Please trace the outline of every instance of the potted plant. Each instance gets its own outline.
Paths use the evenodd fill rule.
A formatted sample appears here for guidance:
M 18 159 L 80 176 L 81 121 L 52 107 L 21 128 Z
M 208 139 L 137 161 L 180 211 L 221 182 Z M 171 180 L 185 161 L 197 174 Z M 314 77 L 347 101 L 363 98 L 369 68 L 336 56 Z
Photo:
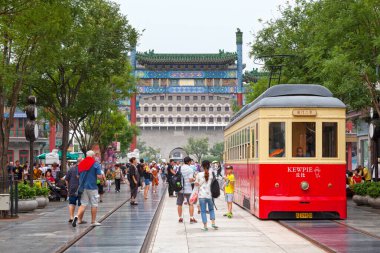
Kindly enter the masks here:
M 36 199 L 38 203 L 38 207 L 36 208 L 42 208 L 46 207 L 49 202 L 48 196 L 49 194 L 49 190 L 48 188 L 35 185 L 34 188 L 36 192 Z
M 367 189 L 369 185 L 369 183 L 357 183 L 359 184 L 355 184 L 353 188 L 354 194 L 354 195 L 352 198 L 352 199 L 358 206 L 363 205 L 368 205 L 368 199 L 366 195 L 367 195 Z
M 371 207 L 380 209 L 380 184 L 376 183 L 372 183 L 368 188 L 367 190 L 367 194 L 368 194 L 370 198 L 368 200 L 369 204 Z
M 36 195 L 36 191 L 35 191 L 34 187 L 30 187 L 28 184 L 27 184 L 22 183 L 18 184 L 18 211 L 21 212 L 27 212 L 35 210 L 37 208 L 38 204 L 37 200 L 35 199 Z

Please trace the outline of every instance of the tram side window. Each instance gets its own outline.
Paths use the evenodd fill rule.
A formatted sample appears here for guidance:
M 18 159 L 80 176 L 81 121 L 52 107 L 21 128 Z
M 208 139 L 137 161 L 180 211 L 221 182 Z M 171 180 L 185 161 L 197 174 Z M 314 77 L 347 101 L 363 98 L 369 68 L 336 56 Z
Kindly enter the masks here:
M 283 122 L 270 122 L 269 125 L 269 157 L 284 157 L 285 155 L 285 123 Z
M 337 137 L 337 123 L 335 122 L 329 123 L 325 122 L 323 123 L 322 124 L 322 156 L 325 157 L 337 157 L 337 142 L 338 144 Z
M 293 122 L 292 125 L 292 156 L 295 157 L 315 157 L 315 132 L 316 126 L 315 122 Z
M 259 131 L 258 127 L 258 123 L 256 123 L 256 127 L 255 128 L 256 132 L 255 139 L 255 158 L 258 158 L 258 148 L 259 150 L 258 135 Z

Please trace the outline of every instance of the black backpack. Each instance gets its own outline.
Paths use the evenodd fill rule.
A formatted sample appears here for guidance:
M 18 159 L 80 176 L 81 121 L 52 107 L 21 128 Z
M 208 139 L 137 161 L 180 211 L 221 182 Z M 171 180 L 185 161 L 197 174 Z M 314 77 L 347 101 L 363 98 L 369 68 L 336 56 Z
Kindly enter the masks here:
M 213 177 L 210 187 L 212 198 L 218 198 L 220 195 L 220 188 L 219 183 L 216 177 L 215 178 L 215 173 L 213 172 L 212 171 Z
M 184 182 L 183 177 L 181 171 L 181 167 L 180 167 L 175 175 L 173 175 L 170 181 L 172 188 L 175 192 L 178 192 L 182 190 L 184 186 Z

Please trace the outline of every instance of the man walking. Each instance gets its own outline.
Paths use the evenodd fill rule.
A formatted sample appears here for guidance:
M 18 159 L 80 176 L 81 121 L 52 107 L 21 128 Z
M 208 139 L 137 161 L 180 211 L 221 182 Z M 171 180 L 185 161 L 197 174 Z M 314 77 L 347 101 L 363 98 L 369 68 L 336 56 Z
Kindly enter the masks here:
M 175 163 L 173 159 L 170 159 L 167 169 L 168 184 L 169 182 L 168 189 L 169 197 L 173 197 L 173 191 L 174 193 L 173 187 L 171 181 L 171 180 L 173 176 L 174 175 L 175 175 L 174 167 L 172 167 L 176 164 Z
M 73 222 L 75 210 L 76 205 L 80 206 L 81 205 L 80 200 L 80 196 L 78 196 L 77 191 L 79 184 L 79 179 L 78 164 L 83 160 L 80 156 L 77 161 L 77 164 L 71 167 L 67 173 L 65 179 L 67 188 L 69 192 L 69 213 L 70 217 L 69 222 Z
M 138 172 L 136 167 L 137 163 L 137 159 L 135 157 L 131 157 L 129 161 L 130 161 L 130 166 L 131 164 L 129 171 L 130 184 L 131 198 L 131 205 L 137 205 L 136 198 L 138 190 L 139 173 Z
M 97 178 L 102 179 L 101 166 L 99 163 L 95 161 L 95 152 L 91 150 L 86 153 L 87 157 L 78 165 L 78 170 L 80 174 L 79 181 L 79 189 L 78 191 L 82 192 L 81 197 L 81 205 L 78 210 L 77 214 L 74 218 L 72 224 L 73 227 L 76 227 L 76 224 L 84 224 L 83 216 L 87 206 L 90 205 L 91 207 L 91 226 L 100 226 L 101 224 L 96 221 L 97 210 L 99 198 L 97 183 Z
M 138 171 L 139 177 L 139 181 L 140 191 L 143 191 L 144 189 L 144 175 L 143 177 L 144 173 L 144 159 L 141 158 L 140 161 L 140 163 L 136 166 Z
M 182 209 L 183 204 L 185 197 L 189 206 L 190 222 L 191 224 L 196 223 L 197 223 L 196 219 L 193 217 L 194 211 L 194 207 L 192 203 L 191 205 L 189 200 L 192 190 L 191 183 L 195 181 L 194 176 L 193 178 L 194 173 L 193 169 L 190 166 L 191 162 L 191 158 L 189 157 L 185 157 L 184 160 L 184 165 L 180 167 L 180 171 L 183 177 L 183 184 L 184 182 L 183 188 L 179 193 L 178 191 L 177 203 L 179 222 L 181 223 L 183 222 Z

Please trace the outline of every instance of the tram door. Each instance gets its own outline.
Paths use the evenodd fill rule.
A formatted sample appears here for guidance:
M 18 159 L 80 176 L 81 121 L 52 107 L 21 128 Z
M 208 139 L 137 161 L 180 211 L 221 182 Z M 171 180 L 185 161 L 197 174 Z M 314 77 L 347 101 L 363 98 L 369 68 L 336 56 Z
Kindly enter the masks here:
M 248 174 L 248 176 L 250 184 L 250 209 L 251 213 L 255 213 L 255 166 L 257 165 L 247 160 Z M 252 159 L 255 157 L 255 148 L 257 144 L 256 139 L 257 141 L 257 137 L 255 131 L 255 127 L 251 127 L 250 130 L 250 139 L 251 139 L 250 143 L 249 150 L 247 151 L 249 155 L 249 158 Z

